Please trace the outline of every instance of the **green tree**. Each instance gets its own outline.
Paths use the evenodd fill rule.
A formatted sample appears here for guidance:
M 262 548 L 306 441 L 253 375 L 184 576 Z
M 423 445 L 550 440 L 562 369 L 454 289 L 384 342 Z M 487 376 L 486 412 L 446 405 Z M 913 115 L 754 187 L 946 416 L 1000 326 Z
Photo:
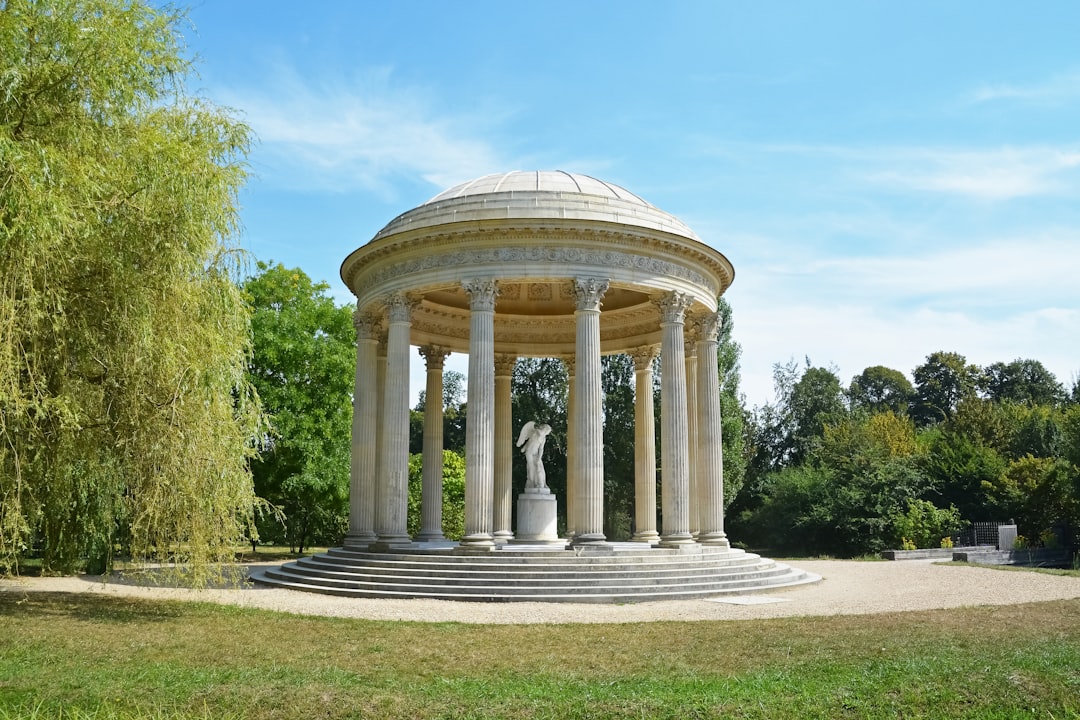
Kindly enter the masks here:
M 465 460 L 462 455 L 450 450 L 443 450 L 443 466 L 442 529 L 444 536 L 451 540 L 460 540 L 464 535 L 465 499 Z M 422 488 L 423 482 L 422 471 L 423 459 L 422 454 L 411 454 L 409 460 L 409 489 L 407 519 L 407 530 L 410 536 L 416 536 L 422 530 Z
M 138 0 L 10 0 L 0 6 L 0 362 L 0 562 L 10 569 L 32 544 L 40 545 L 46 572 L 72 572 L 88 558 L 93 569 L 104 569 L 120 545 L 137 557 L 190 562 L 195 583 L 226 558 L 250 530 L 254 498 L 246 460 L 261 417 L 243 371 L 249 346 L 248 316 L 235 280 L 240 272 L 232 239 L 237 229 L 237 193 L 244 181 L 249 129 L 222 110 L 186 93 L 183 84 L 191 69 L 178 28 L 182 16 Z
M 792 388 L 790 399 L 792 445 L 794 449 L 794 461 L 799 462 L 807 458 L 824 435 L 824 429 L 827 423 L 839 421 L 845 416 L 844 392 L 839 379 L 834 371 L 821 367 L 811 367 L 808 359 L 806 370 Z
M 260 532 L 269 540 L 283 539 L 300 553 L 308 544 L 338 542 L 347 530 L 351 425 L 356 336 L 350 307 L 335 305 L 326 282 L 315 283 L 301 270 L 258 262 L 258 273 L 244 281 L 243 289 L 252 307 L 253 354 L 249 374 L 273 425 L 252 465 L 256 494 L 282 510 L 286 519 L 283 537 L 271 515 L 260 521 Z
M 915 384 L 915 396 L 912 403 L 912 414 L 919 426 L 924 426 L 951 418 L 961 401 L 974 395 L 980 376 L 979 367 L 967 363 L 965 356 L 955 353 L 938 351 L 928 356 L 926 362 L 916 368 L 913 373 Z
M 896 413 L 906 413 L 914 392 L 913 386 L 900 371 L 879 365 L 865 368 L 863 372 L 853 378 L 848 389 L 848 395 L 852 411 L 863 411 L 871 413 L 877 413 L 889 411 Z
M 633 359 L 628 355 L 616 354 L 601 357 L 604 420 L 603 424 L 604 502 L 604 531 L 609 540 L 629 540 L 631 535 L 631 521 L 634 515 L 635 493 L 635 368 Z
M 1008 363 L 997 362 L 985 367 L 979 382 L 981 388 L 989 399 L 998 402 L 1011 402 L 1029 405 L 1043 405 L 1054 406 L 1064 403 L 1067 397 L 1064 387 L 1050 371 L 1039 361 L 1028 359 L 1018 359 Z
M 725 507 L 729 507 L 743 486 L 747 470 L 746 430 L 747 414 L 740 388 L 741 375 L 740 370 L 741 346 L 733 339 L 734 323 L 732 307 L 724 297 L 718 300 L 718 310 L 723 320 L 719 331 L 717 353 L 718 373 L 720 382 L 722 438 L 723 447 Z

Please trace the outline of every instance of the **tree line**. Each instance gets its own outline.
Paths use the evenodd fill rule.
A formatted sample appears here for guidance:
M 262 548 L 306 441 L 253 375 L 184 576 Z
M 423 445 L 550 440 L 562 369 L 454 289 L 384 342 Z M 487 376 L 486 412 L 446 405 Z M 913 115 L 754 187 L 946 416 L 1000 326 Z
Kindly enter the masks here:
M 868 367 L 844 387 L 834 369 L 792 362 L 774 366 L 775 401 L 747 412 L 747 483 L 729 510 L 728 527 L 734 537 L 753 546 L 798 553 L 822 553 L 850 556 L 893 548 L 947 544 L 961 539 L 972 521 L 1016 522 L 1025 541 L 1032 546 L 1075 542 L 1080 521 L 1080 382 L 1068 390 L 1037 360 L 1021 359 L 978 367 L 957 352 L 933 352 L 912 373 L 914 384 L 898 370 L 880 366 Z

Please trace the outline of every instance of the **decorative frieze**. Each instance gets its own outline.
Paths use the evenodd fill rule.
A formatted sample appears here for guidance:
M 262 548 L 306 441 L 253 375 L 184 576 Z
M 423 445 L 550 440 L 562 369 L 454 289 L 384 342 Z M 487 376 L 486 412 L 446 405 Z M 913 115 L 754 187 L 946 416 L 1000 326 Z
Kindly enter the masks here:
M 599 268 L 612 268 L 637 271 L 651 275 L 676 278 L 706 289 L 714 294 L 720 291 L 716 283 L 689 267 L 652 257 L 611 250 L 596 250 L 574 247 L 550 247 L 513 247 L 483 248 L 435 253 L 386 266 L 371 273 L 365 280 L 365 284 L 381 285 L 386 282 L 432 269 L 514 263 L 543 263 L 593 266 Z

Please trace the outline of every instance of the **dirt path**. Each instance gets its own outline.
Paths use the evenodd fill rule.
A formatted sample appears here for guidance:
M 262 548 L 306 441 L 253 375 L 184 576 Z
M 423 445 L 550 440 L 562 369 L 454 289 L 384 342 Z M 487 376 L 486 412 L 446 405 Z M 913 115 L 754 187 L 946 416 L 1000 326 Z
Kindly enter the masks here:
M 118 595 L 141 598 L 203 601 L 300 614 L 390 620 L 439 622 L 450 621 L 488 624 L 642 622 L 662 620 L 686 621 L 765 618 L 816 615 L 863 614 L 969 606 L 1014 604 L 1057 599 L 1080 599 L 1080 578 L 915 561 L 913 562 L 795 561 L 789 563 L 824 577 L 822 582 L 764 595 L 742 596 L 729 603 L 713 600 L 688 600 L 619 605 L 548 603 L 479 603 L 432 600 L 374 600 L 337 597 L 247 585 L 239 588 L 200 590 L 139 586 L 117 582 L 102 583 L 98 577 L 0 579 L 0 593 L 22 593 L 43 591 Z

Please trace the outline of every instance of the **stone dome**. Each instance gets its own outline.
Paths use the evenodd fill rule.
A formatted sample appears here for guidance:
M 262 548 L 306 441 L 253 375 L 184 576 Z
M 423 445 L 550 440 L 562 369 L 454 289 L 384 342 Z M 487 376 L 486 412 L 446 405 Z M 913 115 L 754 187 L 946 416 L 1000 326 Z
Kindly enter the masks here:
M 678 218 L 657 208 L 625 188 L 586 175 L 561 171 L 513 171 L 505 173 L 487 175 L 449 188 L 417 207 L 398 216 L 377 233 L 374 240 L 403 231 L 456 222 L 496 219 L 540 219 L 581 220 L 635 226 L 658 230 L 700 241 L 696 234 Z

